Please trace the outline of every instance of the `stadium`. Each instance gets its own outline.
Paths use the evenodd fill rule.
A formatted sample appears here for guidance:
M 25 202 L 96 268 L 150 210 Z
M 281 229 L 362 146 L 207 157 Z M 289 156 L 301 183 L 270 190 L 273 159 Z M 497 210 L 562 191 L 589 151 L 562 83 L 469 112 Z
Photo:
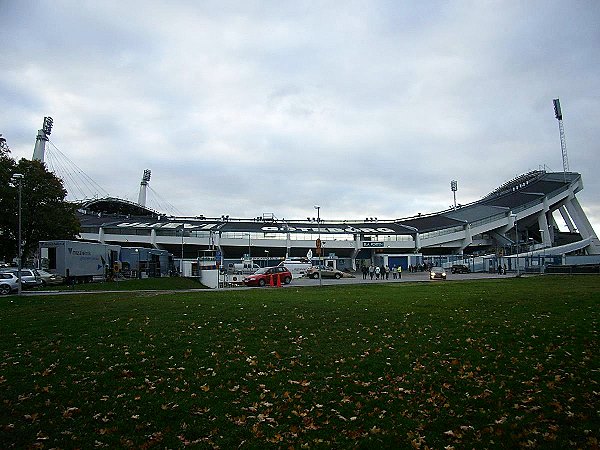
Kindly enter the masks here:
M 456 206 L 447 210 L 391 220 L 349 218 L 345 220 L 322 220 L 319 216 L 319 207 L 315 206 L 317 217 L 292 220 L 278 219 L 273 213 L 251 218 L 215 217 L 177 217 L 146 207 L 146 191 L 150 178 L 150 170 L 145 170 L 141 181 L 138 203 L 112 197 L 78 201 L 77 213 L 81 223 L 80 239 L 87 241 L 166 250 L 172 253 L 183 275 L 191 275 L 199 258 L 216 258 L 218 265 L 250 258 L 262 266 L 273 265 L 288 258 L 307 258 L 343 270 L 356 270 L 367 264 L 409 267 L 427 262 L 442 265 L 455 263 L 468 264 L 473 271 L 490 271 L 502 266 L 510 270 L 539 271 L 551 264 L 569 264 L 570 257 L 588 257 L 597 262 L 593 255 L 600 255 L 600 242 L 576 196 L 584 189 L 580 173 L 566 171 L 560 172 L 530 171 L 508 181 L 473 203 Z M 39 130 L 33 158 L 44 161 L 44 148 L 51 126 L 51 118 L 49 127 Z M 558 225 L 559 220 L 564 221 L 567 231 L 561 231 Z

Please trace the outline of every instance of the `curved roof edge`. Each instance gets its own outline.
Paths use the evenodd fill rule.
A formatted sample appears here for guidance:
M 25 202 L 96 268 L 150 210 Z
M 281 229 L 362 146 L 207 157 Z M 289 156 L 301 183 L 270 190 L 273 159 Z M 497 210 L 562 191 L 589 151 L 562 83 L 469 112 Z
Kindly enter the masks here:
M 151 217 L 161 215 L 161 213 L 152 209 L 131 201 L 114 197 L 103 197 L 105 198 L 87 199 L 76 202 L 77 207 L 93 213 L 110 214 L 119 214 L 146 217 Z
M 536 170 L 518 176 L 503 184 L 481 199 L 465 205 L 460 205 L 458 208 L 392 220 L 381 220 L 379 223 L 404 227 L 404 233 L 426 232 L 462 226 L 468 223 L 499 214 L 503 214 L 512 209 L 537 200 L 537 196 L 541 202 L 543 196 L 559 189 L 565 189 L 581 177 L 579 173 L 548 172 Z M 166 220 L 187 220 L 191 218 L 170 216 L 127 200 L 111 197 L 86 200 L 77 203 L 81 214 L 86 215 L 93 214 L 144 218 L 156 218 Z M 254 223 L 257 219 L 206 219 L 212 222 L 227 223 L 231 227 L 232 222 L 241 222 L 248 226 L 249 221 Z M 343 221 L 327 221 L 332 224 L 337 223 L 347 225 L 364 222 L 351 220 Z M 205 219 L 203 215 L 191 219 Z M 296 221 L 281 221 L 289 224 L 295 222 Z

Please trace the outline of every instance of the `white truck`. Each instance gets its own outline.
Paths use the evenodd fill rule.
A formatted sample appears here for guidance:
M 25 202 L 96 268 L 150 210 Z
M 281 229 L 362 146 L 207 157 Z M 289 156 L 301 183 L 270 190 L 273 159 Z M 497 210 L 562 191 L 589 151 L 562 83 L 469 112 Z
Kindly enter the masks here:
M 287 268 L 293 275 L 304 275 L 308 269 L 310 269 L 312 266 L 309 259 L 305 258 L 288 258 L 281 262 L 278 266 L 283 266 Z
M 62 240 L 54 240 L 52 241 L 40 241 L 39 249 L 42 268 L 46 269 L 51 273 L 55 273 L 65 277 L 67 283 L 80 282 L 90 282 L 96 277 L 104 277 L 113 270 L 119 270 L 120 246 L 82 241 Z

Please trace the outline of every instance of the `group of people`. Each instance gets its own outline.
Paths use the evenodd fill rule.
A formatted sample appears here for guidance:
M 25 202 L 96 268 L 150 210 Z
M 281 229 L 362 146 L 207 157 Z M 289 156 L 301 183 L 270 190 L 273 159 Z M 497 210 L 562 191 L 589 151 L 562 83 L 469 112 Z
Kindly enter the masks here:
M 395 265 L 391 268 L 387 265 L 376 266 L 372 264 L 369 266 L 364 265 L 361 270 L 363 279 L 367 279 L 388 280 L 391 272 L 393 279 L 402 279 L 402 266 L 395 266 Z
M 432 265 L 425 262 L 426 263 L 415 265 L 409 265 L 408 269 L 410 273 L 411 272 L 419 272 L 428 271 L 432 266 Z

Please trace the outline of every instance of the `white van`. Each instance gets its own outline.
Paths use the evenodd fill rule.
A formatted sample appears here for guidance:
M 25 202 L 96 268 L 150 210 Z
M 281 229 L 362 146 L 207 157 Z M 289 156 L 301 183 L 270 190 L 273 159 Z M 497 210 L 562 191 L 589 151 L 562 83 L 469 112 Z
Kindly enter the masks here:
M 230 263 L 230 267 L 236 272 L 246 274 L 252 274 L 261 267 L 251 261 L 245 260 L 240 263 L 234 263 L 232 266 Z
M 293 275 L 303 275 L 312 265 L 307 258 L 303 258 L 299 259 L 287 259 L 281 262 L 278 266 L 283 266 L 287 268 Z

